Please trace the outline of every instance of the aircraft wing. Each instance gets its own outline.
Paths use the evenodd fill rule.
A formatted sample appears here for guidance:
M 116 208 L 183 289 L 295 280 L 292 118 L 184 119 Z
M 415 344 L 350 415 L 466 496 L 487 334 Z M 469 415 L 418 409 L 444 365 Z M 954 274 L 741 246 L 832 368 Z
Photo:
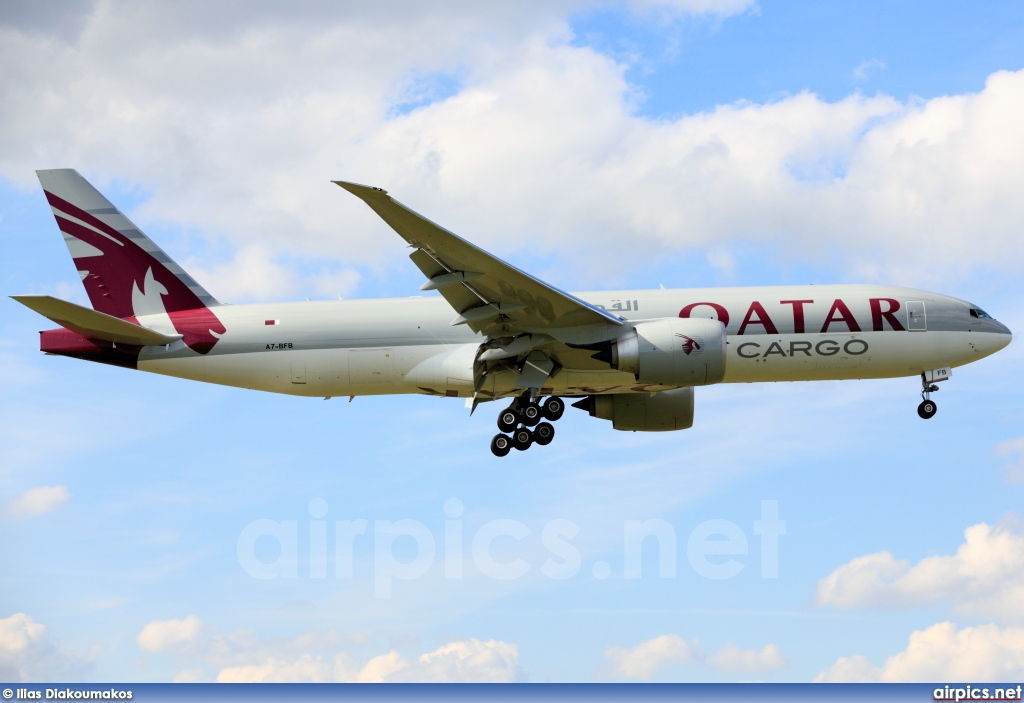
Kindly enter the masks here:
M 182 338 L 183 335 L 165 335 L 125 320 L 46 295 L 19 295 L 12 298 L 63 327 L 71 331 L 89 338 L 113 342 L 140 346 L 169 344 Z
M 416 250 L 409 256 L 428 279 L 421 290 L 438 290 L 458 314 L 451 325 L 468 324 L 473 330 L 493 337 L 558 328 L 599 324 L 622 325 L 624 320 L 558 289 L 508 264 L 425 218 L 393 199 L 382 189 L 341 181 L 333 182 L 361 199 Z

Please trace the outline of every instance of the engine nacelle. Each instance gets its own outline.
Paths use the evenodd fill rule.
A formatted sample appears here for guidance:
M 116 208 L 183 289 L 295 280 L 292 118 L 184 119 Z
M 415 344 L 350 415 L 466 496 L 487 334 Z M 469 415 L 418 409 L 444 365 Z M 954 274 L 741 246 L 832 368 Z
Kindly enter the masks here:
M 637 324 L 635 328 L 612 343 L 610 353 L 610 363 L 613 368 L 634 374 L 636 380 L 642 383 L 676 386 L 694 386 L 718 383 L 724 378 L 726 367 L 726 334 L 724 325 L 716 320 L 697 318 L 665 318 Z
M 591 416 L 612 421 L 614 429 L 628 431 L 669 431 L 687 429 L 692 426 L 694 413 L 694 389 L 689 386 L 652 394 L 642 393 L 599 395 L 591 396 L 573 405 L 590 411 Z

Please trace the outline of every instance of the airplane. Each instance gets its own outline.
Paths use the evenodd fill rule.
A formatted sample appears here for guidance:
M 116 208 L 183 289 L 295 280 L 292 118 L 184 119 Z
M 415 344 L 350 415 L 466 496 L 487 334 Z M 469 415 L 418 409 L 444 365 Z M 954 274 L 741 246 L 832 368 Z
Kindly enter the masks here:
M 397 299 L 337 300 L 229 305 L 217 301 L 74 169 L 37 170 L 38 178 L 92 305 L 92 309 L 46 295 L 11 296 L 61 327 L 40 332 L 40 351 L 170 376 L 261 391 L 322 398 L 411 393 L 463 399 L 473 412 L 481 402 L 512 400 L 499 414 L 490 449 L 496 457 L 550 443 L 567 401 L 624 432 L 685 430 L 694 424 L 694 387 L 722 383 L 920 377 L 920 418 L 933 418 L 938 407 L 931 397 L 955 367 L 987 357 L 1011 343 L 1011 331 L 971 302 L 927 291 L 884 285 L 818 285 L 610 291 L 567 293 L 495 257 L 395 201 L 382 189 L 344 181 L 333 182 L 365 203 L 413 249 L 409 257 L 427 279 L 420 289 L 441 294 Z

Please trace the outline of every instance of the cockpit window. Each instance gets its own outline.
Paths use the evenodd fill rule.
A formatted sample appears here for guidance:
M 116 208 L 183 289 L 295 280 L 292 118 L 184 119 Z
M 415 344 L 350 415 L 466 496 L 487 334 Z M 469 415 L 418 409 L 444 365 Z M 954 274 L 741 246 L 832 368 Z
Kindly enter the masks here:
M 971 308 L 969 312 L 972 317 L 980 319 L 992 319 L 991 316 L 984 311 L 978 308 Z

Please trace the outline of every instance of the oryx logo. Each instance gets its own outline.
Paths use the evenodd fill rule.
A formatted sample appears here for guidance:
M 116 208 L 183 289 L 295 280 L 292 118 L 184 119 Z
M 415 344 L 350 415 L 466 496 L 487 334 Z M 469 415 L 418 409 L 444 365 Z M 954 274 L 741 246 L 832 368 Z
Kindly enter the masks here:
M 682 349 L 687 356 L 694 352 L 699 352 L 701 349 L 701 344 L 696 340 L 684 334 L 676 333 L 675 336 L 683 339 Z
M 132 295 L 133 312 L 136 319 L 146 315 L 167 330 L 173 329 L 183 336 L 184 343 L 193 350 L 201 354 L 207 354 L 227 330 L 213 312 L 206 305 L 187 310 L 168 312 L 162 297 L 169 295 L 167 287 L 155 278 L 152 267 L 148 267 L 143 282 L 143 289 L 139 288 L 138 281 L 133 282 Z M 170 280 L 170 274 L 166 274 L 166 280 Z

